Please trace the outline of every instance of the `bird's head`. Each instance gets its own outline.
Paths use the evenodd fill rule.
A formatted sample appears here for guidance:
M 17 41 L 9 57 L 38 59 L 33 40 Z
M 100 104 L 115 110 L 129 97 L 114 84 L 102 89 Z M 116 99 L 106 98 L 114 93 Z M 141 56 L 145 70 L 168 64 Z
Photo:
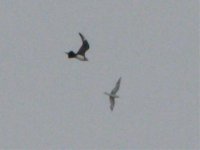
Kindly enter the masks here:
M 66 52 L 64 53 L 68 55 L 68 58 L 73 58 L 77 55 L 72 51 L 68 52 Z

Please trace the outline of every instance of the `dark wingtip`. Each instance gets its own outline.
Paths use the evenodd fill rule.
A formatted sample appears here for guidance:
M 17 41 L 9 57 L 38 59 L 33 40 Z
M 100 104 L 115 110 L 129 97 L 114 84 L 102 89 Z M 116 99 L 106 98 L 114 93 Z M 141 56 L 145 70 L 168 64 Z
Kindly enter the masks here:
M 81 32 L 80 31 L 79 34 L 82 38 L 83 36 Z
M 85 41 L 86 40 L 82 33 L 79 32 L 80 38 L 81 36 L 82 41 Z

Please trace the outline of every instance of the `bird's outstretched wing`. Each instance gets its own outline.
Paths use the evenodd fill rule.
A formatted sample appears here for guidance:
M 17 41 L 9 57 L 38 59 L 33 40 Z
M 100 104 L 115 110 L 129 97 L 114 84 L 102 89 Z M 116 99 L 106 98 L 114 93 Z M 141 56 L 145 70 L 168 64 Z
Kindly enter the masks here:
M 110 108 L 112 112 L 115 104 L 115 99 L 112 97 L 110 97 Z
M 121 80 L 121 77 L 120 77 L 117 82 L 114 88 L 111 92 L 111 94 L 115 95 L 119 89 Z
M 89 44 L 85 37 L 80 33 L 79 34 L 82 40 L 82 45 L 77 53 L 78 54 L 85 56 L 85 52 L 89 49 Z

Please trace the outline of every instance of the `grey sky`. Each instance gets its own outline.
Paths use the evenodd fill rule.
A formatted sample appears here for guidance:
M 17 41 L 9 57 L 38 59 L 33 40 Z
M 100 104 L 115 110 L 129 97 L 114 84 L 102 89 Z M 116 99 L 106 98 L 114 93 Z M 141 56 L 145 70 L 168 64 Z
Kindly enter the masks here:
M 68 0 L 0 0 L 0 7 L 0 90 L 0 148 L 9 148 L 40 149 L 44 148 L 99 149 L 199 149 L 199 133 L 198 72 L 199 54 L 198 49 L 198 1 L 192 0 L 143 0 L 110 1 L 106 0 L 97 1 L 93 0 L 78 1 Z M 77 32 L 82 32 L 90 43 L 90 49 L 87 54 L 89 62 L 82 62 L 65 58 L 64 51 L 77 50 L 81 44 L 81 40 Z M 117 99 L 115 108 L 112 113 L 109 108 L 109 99 L 103 93 L 112 89 L 120 75 L 122 77 L 121 86 L 119 91 L 120 99 Z

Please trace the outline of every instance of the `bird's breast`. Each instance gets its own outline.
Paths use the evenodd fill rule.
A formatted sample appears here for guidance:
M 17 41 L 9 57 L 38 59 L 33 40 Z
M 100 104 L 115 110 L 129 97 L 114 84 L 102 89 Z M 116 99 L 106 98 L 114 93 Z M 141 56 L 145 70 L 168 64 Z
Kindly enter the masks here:
M 76 57 L 78 60 L 85 61 L 85 57 L 81 55 L 77 55 Z

